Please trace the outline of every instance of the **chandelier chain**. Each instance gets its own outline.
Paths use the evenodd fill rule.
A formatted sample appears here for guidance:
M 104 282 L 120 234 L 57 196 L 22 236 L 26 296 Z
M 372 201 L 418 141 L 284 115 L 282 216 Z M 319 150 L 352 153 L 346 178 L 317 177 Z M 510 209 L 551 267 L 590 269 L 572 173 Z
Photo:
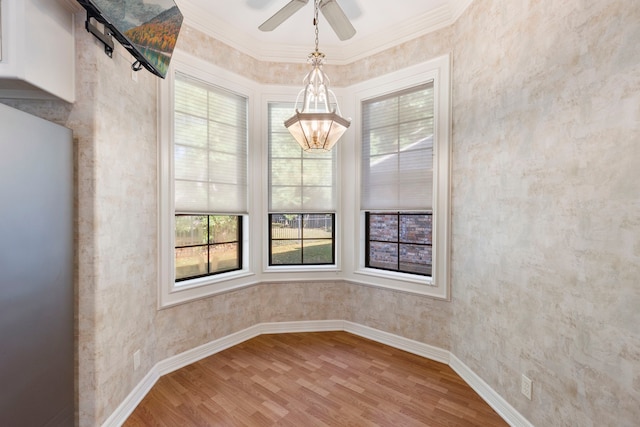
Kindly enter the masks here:
M 318 52 L 319 39 L 318 34 L 319 36 L 318 23 L 318 16 L 319 10 L 318 3 L 319 5 L 319 0 L 314 0 L 315 9 L 314 12 L 314 16 L 315 36 L 315 51 Z

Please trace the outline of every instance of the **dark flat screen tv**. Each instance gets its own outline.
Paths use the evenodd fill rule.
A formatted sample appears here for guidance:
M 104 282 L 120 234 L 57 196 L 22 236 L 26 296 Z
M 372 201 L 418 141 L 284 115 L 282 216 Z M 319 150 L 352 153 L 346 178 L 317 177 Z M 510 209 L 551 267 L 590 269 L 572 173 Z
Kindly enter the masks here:
M 131 53 L 139 64 L 154 74 L 164 79 L 166 75 L 171 58 L 183 21 L 183 16 L 173 0 L 77 0 L 87 11 L 87 23 L 91 17 L 104 25 L 106 31 L 110 34 Z

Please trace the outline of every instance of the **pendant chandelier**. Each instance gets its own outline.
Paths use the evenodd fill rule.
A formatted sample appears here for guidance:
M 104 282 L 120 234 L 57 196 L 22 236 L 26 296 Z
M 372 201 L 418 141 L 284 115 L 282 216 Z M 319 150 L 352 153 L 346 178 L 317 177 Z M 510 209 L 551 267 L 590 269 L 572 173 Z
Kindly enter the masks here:
M 329 79 L 322 70 L 325 55 L 318 50 L 318 20 L 319 0 L 315 0 L 314 22 L 315 30 L 315 51 L 308 55 L 308 61 L 313 68 L 305 77 L 303 81 L 305 87 L 299 92 L 296 102 L 294 115 L 284 122 L 285 126 L 300 145 L 304 151 L 329 151 L 344 133 L 350 125 L 351 120 L 341 117 L 336 95 L 328 89 Z M 302 97 L 301 107 L 299 110 L 298 105 Z M 332 106 L 330 94 L 333 100 L 334 109 Z

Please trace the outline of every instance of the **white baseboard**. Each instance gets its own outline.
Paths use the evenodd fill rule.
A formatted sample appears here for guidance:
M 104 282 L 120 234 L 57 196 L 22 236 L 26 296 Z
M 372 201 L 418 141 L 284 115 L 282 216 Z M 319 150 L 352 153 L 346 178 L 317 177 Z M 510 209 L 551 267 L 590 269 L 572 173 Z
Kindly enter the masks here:
M 121 426 L 127 419 L 150 390 L 160 377 L 155 365 L 134 388 L 125 399 L 107 419 L 102 425 L 103 427 L 112 426 Z
M 458 359 L 455 355 L 451 354 L 449 366 L 473 389 L 512 427 L 535 427 L 531 423 L 493 389 L 480 377 L 464 363 Z
M 468 367 L 448 351 L 397 335 L 352 322 L 340 320 L 280 322 L 258 324 L 158 362 L 132 391 L 104 423 L 101 427 L 119 427 L 124 423 L 160 377 L 195 362 L 262 334 L 334 331 L 344 331 L 439 362 L 447 364 L 455 371 L 512 427 L 534 427 L 523 416 Z
M 355 323 L 344 321 L 345 326 L 342 330 L 399 349 L 445 364 L 449 364 L 449 352 L 445 350 L 420 342 L 379 330 Z

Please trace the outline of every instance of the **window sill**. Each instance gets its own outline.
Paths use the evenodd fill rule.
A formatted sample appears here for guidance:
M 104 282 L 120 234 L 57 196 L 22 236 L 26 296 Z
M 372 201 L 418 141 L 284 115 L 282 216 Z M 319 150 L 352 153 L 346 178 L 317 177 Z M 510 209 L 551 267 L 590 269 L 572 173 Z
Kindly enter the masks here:
M 346 281 L 358 284 L 411 293 L 443 300 L 451 300 L 444 286 L 438 286 L 434 281 L 432 277 L 411 275 L 411 274 L 391 272 L 387 271 L 366 268 L 362 268 L 355 271 L 352 277 Z
M 265 268 L 264 273 L 287 273 L 314 272 L 338 272 L 341 270 L 335 265 L 284 265 L 280 266 L 270 266 Z
M 274 266 L 266 267 L 263 272 L 262 279 L 265 282 L 305 282 L 342 280 L 343 276 L 341 270 L 335 265 L 326 265 L 324 266 Z
M 161 293 L 159 301 L 159 309 L 162 309 L 223 293 L 254 285 L 260 282 L 259 277 L 254 273 L 248 270 L 240 270 L 227 273 L 179 282 L 166 284 Z

